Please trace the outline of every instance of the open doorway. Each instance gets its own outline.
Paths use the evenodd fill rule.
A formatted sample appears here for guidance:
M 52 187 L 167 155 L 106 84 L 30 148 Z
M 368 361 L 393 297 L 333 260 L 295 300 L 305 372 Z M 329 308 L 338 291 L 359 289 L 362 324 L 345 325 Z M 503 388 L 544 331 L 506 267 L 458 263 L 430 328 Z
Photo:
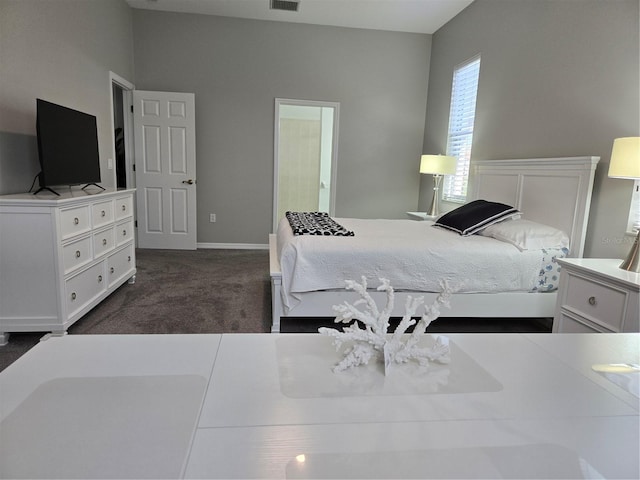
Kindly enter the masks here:
M 132 93 L 134 85 L 110 71 L 111 98 L 112 118 L 113 126 L 112 130 L 113 160 L 115 183 L 116 188 L 135 188 L 135 182 L 133 160 L 133 133 L 131 108 L 132 104 Z
M 116 187 L 120 189 L 126 188 L 127 183 L 126 164 L 125 143 L 124 120 L 123 92 L 122 88 L 113 83 L 113 103 L 114 113 L 113 117 L 115 161 Z
M 334 102 L 276 99 L 275 111 L 274 168 L 274 231 L 286 211 L 322 211 L 334 216 L 335 200 L 335 176 L 336 168 L 339 104 Z

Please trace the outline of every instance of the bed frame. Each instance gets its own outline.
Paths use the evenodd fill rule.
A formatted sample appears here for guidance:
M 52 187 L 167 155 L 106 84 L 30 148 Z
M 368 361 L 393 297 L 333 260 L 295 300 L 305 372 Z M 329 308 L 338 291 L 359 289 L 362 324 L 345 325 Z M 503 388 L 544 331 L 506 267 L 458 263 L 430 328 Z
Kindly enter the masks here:
M 469 184 L 470 192 L 469 199 L 484 199 L 513 205 L 523 212 L 523 218 L 553 226 L 567 232 L 571 240 L 570 257 L 582 257 L 583 253 L 594 178 L 599 157 L 581 157 L 472 161 Z M 453 294 L 450 308 L 443 311 L 441 317 L 540 318 L 552 318 L 554 314 L 557 292 L 542 293 L 506 292 L 502 293 L 481 293 Z M 352 302 L 359 297 L 354 293 L 346 290 L 309 292 L 300 295 L 301 303 L 294 307 L 289 313 L 285 313 L 282 297 L 282 274 L 277 254 L 276 235 L 272 233 L 269 238 L 271 288 L 272 292 L 272 333 L 280 332 L 281 317 L 336 317 L 331 306 L 348 301 Z M 393 316 L 403 316 L 406 295 L 423 295 L 427 304 L 434 301 L 437 293 L 397 291 Z M 381 306 L 385 303 L 384 292 L 371 293 Z

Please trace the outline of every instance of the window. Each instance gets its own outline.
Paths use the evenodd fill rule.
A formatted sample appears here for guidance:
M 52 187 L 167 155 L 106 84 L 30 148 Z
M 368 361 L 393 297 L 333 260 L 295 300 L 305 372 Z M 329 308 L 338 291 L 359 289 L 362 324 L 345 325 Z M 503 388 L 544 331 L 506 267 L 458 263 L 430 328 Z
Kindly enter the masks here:
M 457 67 L 454 71 L 447 142 L 447 155 L 458 158 L 456 175 L 446 176 L 444 180 L 443 195 L 444 200 L 462 203 L 466 200 L 472 142 L 475 114 L 480 64 L 480 57 L 478 56 Z
M 627 232 L 635 234 L 640 230 L 640 180 L 635 180 L 628 220 Z

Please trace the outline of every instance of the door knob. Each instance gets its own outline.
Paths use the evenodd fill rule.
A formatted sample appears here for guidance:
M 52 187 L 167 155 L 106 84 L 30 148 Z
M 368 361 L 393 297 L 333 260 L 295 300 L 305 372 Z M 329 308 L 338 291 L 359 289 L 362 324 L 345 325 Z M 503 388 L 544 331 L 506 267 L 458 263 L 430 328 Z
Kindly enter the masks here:
M 182 182 L 183 184 L 187 184 L 191 185 L 194 184 L 194 181 L 191 179 L 187 180 L 183 180 Z

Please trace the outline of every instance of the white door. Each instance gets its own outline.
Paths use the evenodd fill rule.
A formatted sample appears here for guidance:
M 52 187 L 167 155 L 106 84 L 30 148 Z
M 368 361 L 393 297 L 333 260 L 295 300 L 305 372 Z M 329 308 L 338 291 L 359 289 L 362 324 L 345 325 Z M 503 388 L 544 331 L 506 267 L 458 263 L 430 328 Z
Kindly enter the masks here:
M 174 249 L 196 249 L 196 204 L 195 95 L 190 93 L 134 91 L 133 96 L 136 183 L 137 195 L 137 228 L 138 247 L 143 248 Z

